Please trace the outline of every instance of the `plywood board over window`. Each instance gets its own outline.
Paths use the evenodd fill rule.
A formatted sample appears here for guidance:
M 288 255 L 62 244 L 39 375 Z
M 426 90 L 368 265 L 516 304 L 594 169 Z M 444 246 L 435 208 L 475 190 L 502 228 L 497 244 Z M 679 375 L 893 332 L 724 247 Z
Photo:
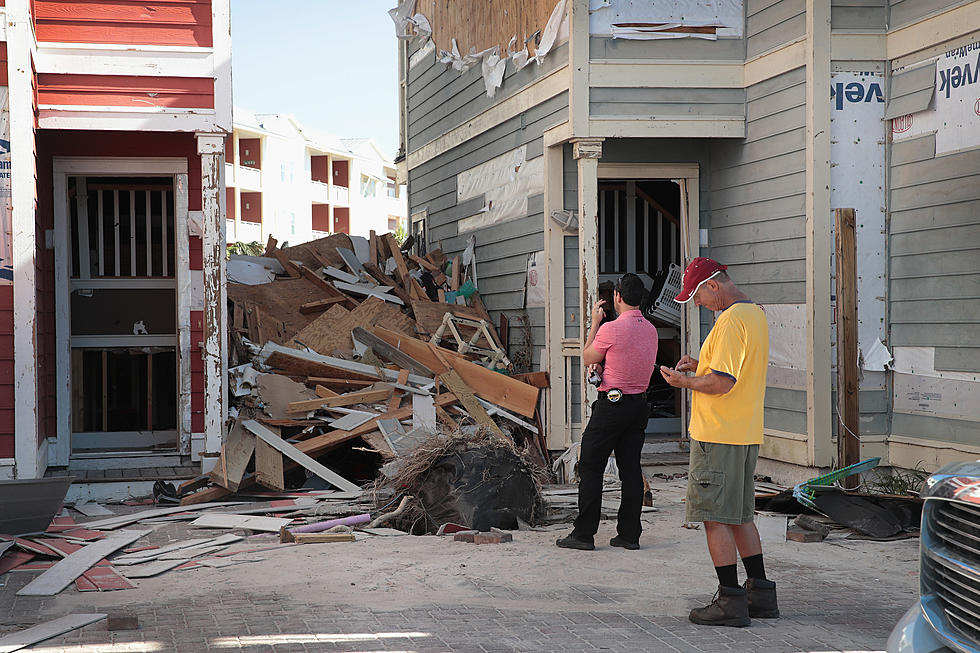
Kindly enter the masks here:
M 465 55 L 472 47 L 479 51 L 496 46 L 501 48 L 502 54 L 512 37 L 516 36 L 521 44 L 538 30 L 543 31 L 558 0 L 500 0 L 492 3 L 474 0 L 417 0 L 416 11 L 429 19 L 433 32 L 432 39 L 439 50 L 451 50 L 451 39 L 456 39 L 461 54 Z M 534 53 L 534 43 L 529 43 L 529 50 Z

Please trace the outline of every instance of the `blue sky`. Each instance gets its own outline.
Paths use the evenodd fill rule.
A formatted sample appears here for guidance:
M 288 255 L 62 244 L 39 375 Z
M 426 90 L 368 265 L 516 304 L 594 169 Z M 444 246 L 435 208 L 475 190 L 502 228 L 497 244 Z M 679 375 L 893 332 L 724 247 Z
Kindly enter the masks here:
M 349 3 L 338 0 L 232 0 L 233 88 L 235 105 L 259 113 L 294 114 L 303 125 L 330 132 L 341 137 L 372 137 L 389 156 L 395 157 L 398 141 L 397 39 L 387 10 L 397 3 L 393 0 L 355 0 Z

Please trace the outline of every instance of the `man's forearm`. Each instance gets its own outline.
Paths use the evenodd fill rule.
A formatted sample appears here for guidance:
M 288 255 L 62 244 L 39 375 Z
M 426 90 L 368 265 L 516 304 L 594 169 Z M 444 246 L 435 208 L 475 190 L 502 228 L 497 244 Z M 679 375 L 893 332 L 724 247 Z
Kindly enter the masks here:
M 728 377 L 713 373 L 709 373 L 701 376 L 682 377 L 681 387 L 687 388 L 693 391 L 716 395 L 725 394 L 731 390 L 735 383 Z

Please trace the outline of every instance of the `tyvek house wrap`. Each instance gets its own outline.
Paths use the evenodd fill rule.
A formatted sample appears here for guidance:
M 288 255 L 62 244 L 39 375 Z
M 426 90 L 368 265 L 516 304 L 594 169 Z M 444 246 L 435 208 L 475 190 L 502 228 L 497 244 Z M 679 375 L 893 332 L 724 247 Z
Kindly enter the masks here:
M 457 174 L 457 204 L 484 194 L 484 207 L 475 215 L 461 219 L 458 224 L 458 232 L 463 233 L 527 215 L 527 197 L 544 191 L 544 156 L 527 161 L 525 145 L 479 165 Z

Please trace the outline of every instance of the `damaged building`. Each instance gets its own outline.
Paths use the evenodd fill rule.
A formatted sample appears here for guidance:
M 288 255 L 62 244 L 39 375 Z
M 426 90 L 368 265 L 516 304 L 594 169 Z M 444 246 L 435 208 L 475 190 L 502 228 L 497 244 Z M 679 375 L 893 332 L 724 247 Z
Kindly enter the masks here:
M 0 478 L 35 478 L 56 467 L 80 476 L 89 469 L 178 467 L 220 448 L 225 415 L 224 208 L 224 142 L 232 129 L 230 12 L 228 0 L 194 0 L 179 7 L 168 1 L 83 3 L 60 0 L 8 0 L 3 7 L 2 53 L 3 193 L 5 197 L 0 217 Z
M 772 340 L 760 471 L 785 479 L 811 476 L 806 469 L 879 456 L 886 465 L 929 468 L 979 454 L 980 416 L 974 397 L 980 387 L 980 88 L 980 2 L 956 0 L 733 0 L 632 3 L 621 0 L 508 1 L 465 8 L 431 0 L 404 0 L 391 13 L 400 42 L 401 179 L 408 184 L 410 222 L 419 247 L 439 248 L 451 257 L 473 240 L 480 270 L 475 283 L 493 317 L 526 315 L 533 369 L 549 371 L 552 386 L 542 394 L 548 449 L 561 451 L 579 439 L 595 390 L 585 382 L 580 355 L 592 303 L 622 272 L 640 273 L 653 293 L 644 310 L 660 329 L 660 363 L 673 365 L 682 354 L 696 354 L 714 319 L 708 311 L 671 302 L 686 260 L 702 254 L 726 263 L 735 282 L 766 309 Z M 655 383 L 650 391 L 650 432 L 685 437 L 687 402 L 680 394 Z M 837 431 L 854 434 L 847 451 L 838 454 Z M 836 394 L 839 352 L 842 358 L 840 399 Z M 511 327 L 511 348 L 524 335 Z

